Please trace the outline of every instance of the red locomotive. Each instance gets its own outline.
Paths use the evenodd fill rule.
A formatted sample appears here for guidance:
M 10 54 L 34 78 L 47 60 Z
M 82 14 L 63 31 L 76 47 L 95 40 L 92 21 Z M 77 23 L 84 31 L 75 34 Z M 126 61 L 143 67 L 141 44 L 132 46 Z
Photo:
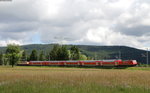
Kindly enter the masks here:
M 135 60 L 128 60 L 124 61 L 120 60 L 89 60 L 85 61 L 30 61 L 26 63 L 26 65 L 31 66 L 84 66 L 93 67 L 91 66 L 95 67 L 93 66 L 102 67 L 111 67 L 109 66 L 114 67 L 121 67 L 119 66 L 124 67 L 135 66 L 137 65 L 137 61 Z

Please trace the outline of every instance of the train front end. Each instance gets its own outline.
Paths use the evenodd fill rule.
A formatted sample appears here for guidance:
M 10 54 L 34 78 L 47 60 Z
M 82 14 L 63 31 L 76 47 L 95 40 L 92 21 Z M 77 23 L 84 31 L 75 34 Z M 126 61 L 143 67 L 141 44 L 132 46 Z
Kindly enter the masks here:
M 132 60 L 132 65 L 135 66 L 138 64 L 136 60 Z

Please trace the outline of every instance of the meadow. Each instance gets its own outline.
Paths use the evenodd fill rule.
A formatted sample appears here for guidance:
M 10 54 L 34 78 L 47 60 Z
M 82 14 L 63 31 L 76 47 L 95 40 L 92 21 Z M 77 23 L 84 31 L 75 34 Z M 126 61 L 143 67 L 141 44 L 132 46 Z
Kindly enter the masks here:
M 85 68 L 76 68 L 56 67 L 19 67 L 17 66 L 13 68 L 0 66 L 0 93 L 150 93 L 150 69 L 148 68 L 136 68 L 136 67 L 125 69 L 105 69 Z

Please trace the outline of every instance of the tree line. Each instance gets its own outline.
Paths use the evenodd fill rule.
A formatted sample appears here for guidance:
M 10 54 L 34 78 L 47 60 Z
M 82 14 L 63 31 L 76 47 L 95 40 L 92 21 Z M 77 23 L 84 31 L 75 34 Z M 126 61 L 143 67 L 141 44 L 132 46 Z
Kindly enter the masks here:
M 79 48 L 75 46 L 71 46 L 70 48 L 66 48 L 68 47 L 64 45 L 57 45 L 59 44 L 54 45 L 52 50 L 47 53 L 43 52 L 45 51 L 40 51 L 40 53 L 38 53 L 36 49 L 32 50 L 32 52 L 30 54 L 25 51 L 26 50 L 21 50 L 19 45 L 13 44 L 9 44 L 8 46 L 7 44 L 7 48 L 5 52 L 6 53 L 0 53 L 0 65 L 12 65 L 12 67 L 18 63 L 20 62 L 33 61 L 55 61 L 59 60 L 57 61 L 66 60 L 88 60 L 89 58 L 85 55 L 80 52 Z

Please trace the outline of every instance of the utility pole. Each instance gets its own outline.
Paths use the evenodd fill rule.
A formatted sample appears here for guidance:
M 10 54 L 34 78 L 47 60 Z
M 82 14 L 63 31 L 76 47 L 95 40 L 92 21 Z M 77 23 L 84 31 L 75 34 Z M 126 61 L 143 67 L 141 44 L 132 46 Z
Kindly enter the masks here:
M 147 47 L 145 51 L 147 52 L 145 54 L 141 54 L 143 58 L 144 57 L 147 59 L 145 60 L 148 68 L 149 64 L 149 56 L 148 52 L 149 54 L 149 49 Z
M 50 53 L 49 55 L 49 62 L 50 60 Z
M 149 57 L 148 59 L 149 55 L 148 56 L 149 49 L 147 47 L 147 54 L 146 58 L 147 62 L 147 68 L 149 65 Z
M 121 51 L 119 51 L 119 59 L 121 59 Z
M 121 46 L 119 46 L 119 59 L 121 59 Z
M 94 56 L 94 60 L 97 60 L 97 55 L 95 51 Z

